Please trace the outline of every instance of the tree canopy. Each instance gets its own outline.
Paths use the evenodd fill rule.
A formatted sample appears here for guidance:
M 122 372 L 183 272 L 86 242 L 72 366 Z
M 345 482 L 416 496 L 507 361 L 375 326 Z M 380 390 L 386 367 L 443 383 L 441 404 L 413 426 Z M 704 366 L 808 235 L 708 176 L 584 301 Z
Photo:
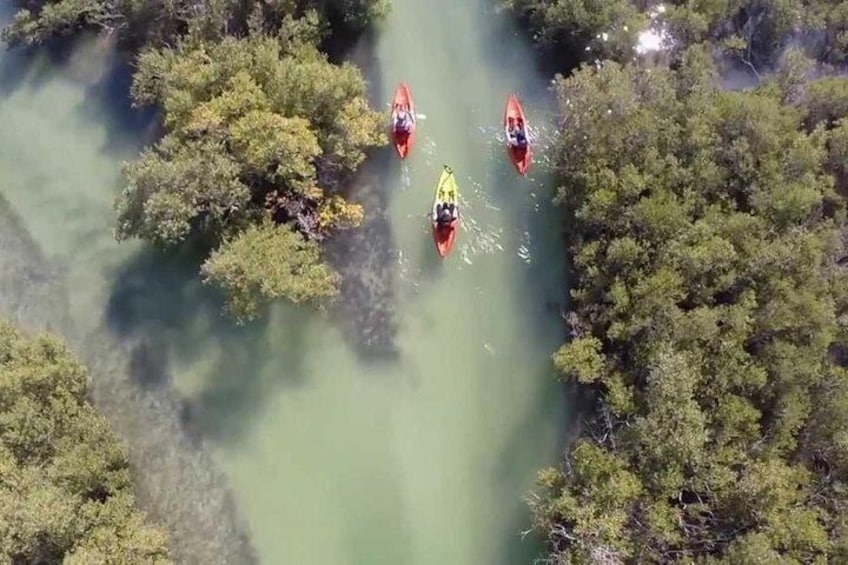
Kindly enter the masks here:
M 118 201 L 118 238 L 139 237 L 169 247 L 192 237 L 218 245 L 225 239 L 229 242 L 204 269 L 206 280 L 223 283 L 224 290 L 236 291 L 232 281 L 245 275 L 244 265 L 268 264 L 251 276 L 272 277 L 264 282 L 252 278 L 258 289 L 291 288 L 293 270 L 285 265 L 314 265 L 321 276 L 304 276 L 298 295 L 327 298 L 336 294 L 325 285 L 337 285 L 338 277 L 325 266 L 318 267 L 320 248 L 314 245 L 334 230 L 357 226 L 363 214 L 359 206 L 345 201 L 339 186 L 364 161 L 367 149 L 386 144 L 382 115 L 369 109 L 365 97 L 365 83 L 359 71 L 350 64 L 333 65 L 308 40 L 314 28 L 307 22 L 289 22 L 301 25 L 286 41 L 261 35 L 241 39 L 227 38 L 215 43 L 183 41 L 177 47 L 146 51 L 140 56 L 133 84 L 133 100 L 138 104 L 155 104 L 162 109 L 166 135 L 126 168 L 128 185 Z M 310 241 L 294 244 L 292 230 L 280 229 L 276 238 L 266 239 L 238 235 L 270 213 L 276 223 L 292 226 Z M 231 306 L 238 303 L 239 319 L 250 319 L 257 305 L 241 296 L 230 296 Z M 251 297 L 294 296 L 289 292 L 267 290 Z M 269 227 L 251 233 L 273 233 Z
M 530 497 L 534 525 L 547 542 L 549 563 L 838 563 L 848 558 L 846 520 L 848 408 L 846 199 L 848 192 L 848 80 L 832 71 L 846 59 L 846 5 L 842 2 L 799 0 L 665 2 L 663 7 L 626 1 L 560 0 L 507 2 L 554 67 L 571 75 L 557 76 L 553 86 L 559 105 L 552 163 L 569 236 L 574 276 L 569 321 L 573 338 L 552 356 L 560 376 L 594 392 L 597 403 L 561 466 L 539 472 L 539 491 Z M 753 70 L 759 86 L 742 92 L 723 92 L 721 72 L 733 59 Z M 636 35 L 651 26 L 663 29 L 667 42 L 660 58 L 638 56 Z
M 667 48 L 678 54 L 693 45 L 709 42 L 713 50 L 760 69 L 770 68 L 790 43 L 803 44 L 813 58 L 834 65 L 844 64 L 848 51 L 848 7 L 845 3 L 826 0 L 765 0 L 752 2 L 747 0 L 672 0 L 660 3 L 632 2 L 628 0 L 499 0 L 515 13 L 548 59 L 561 71 L 571 70 L 583 62 L 611 59 L 623 62 L 635 58 L 638 34 L 650 27 L 665 29 L 668 40 Z
M 169 563 L 164 532 L 146 523 L 144 514 L 135 506 L 127 460 L 117 440 L 106 422 L 86 400 L 89 378 L 86 371 L 58 340 L 49 336 L 30 337 L 3 322 L 0 326 L 0 558 L 11 563 L 147 563 L 159 565 Z
M 328 38 L 333 34 L 356 34 L 384 16 L 390 7 L 387 0 L 73 0 L 12 0 L 19 8 L 11 23 L 3 29 L 2 39 L 13 46 L 40 44 L 53 37 L 70 35 L 81 29 L 90 29 L 118 34 L 123 42 L 133 50 L 147 46 L 160 47 L 174 44 L 178 39 L 187 35 L 207 41 L 217 41 L 226 36 L 243 36 L 251 32 L 263 32 L 273 35 L 277 33 L 289 18 L 300 18 L 311 12 L 320 16 L 321 26 L 318 31 L 321 38 Z
M 707 49 L 697 44 L 683 52 L 675 69 L 607 61 L 556 81 L 560 118 L 554 158 L 559 197 L 572 231 L 574 338 L 553 356 L 560 374 L 597 390 L 600 402 L 583 438 L 571 447 L 565 466 L 540 472 L 541 494 L 531 499 L 535 523 L 549 543 L 551 562 L 758 562 L 805 563 L 843 555 L 848 543 L 844 522 L 846 453 L 848 375 L 837 357 L 845 337 L 848 275 L 841 264 L 846 256 L 844 154 L 847 79 L 797 77 L 792 67 L 752 92 L 722 92 Z

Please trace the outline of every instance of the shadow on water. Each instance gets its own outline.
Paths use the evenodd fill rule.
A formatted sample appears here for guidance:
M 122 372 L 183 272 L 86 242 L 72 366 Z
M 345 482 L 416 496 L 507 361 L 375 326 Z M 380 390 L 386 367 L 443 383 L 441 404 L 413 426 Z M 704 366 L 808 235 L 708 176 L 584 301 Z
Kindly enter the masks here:
M 139 132 L 143 132 L 140 139 L 135 139 L 138 146 L 145 145 L 160 137 L 161 133 L 157 119 L 157 111 L 154 107 L 133 108 L 130 94 L 132 83 L 132 70 L 118 54 L 110 42 L 99 40 L 96 48 L 109 58 L 100 79 L 90 84 L 86 89 L 82 109 L 86 116 L 100 120 L 106 119 L 110 126 L 107 132 L 106 147 L 114 147 L 129 131 L 137 138 Z
M 520 462 L 540 459 L 536 444 L 529 439 L 550 421 L 550 414 L 557 413 L 565 401 L 565 393 L 563 387 L 556 387 L 556 394 L 552 393 L 555 385 L 542 387 L 533 405 L 540 407 L 538 411 L 530 411 L 525 414 L 522 421 L 515 427 L 506 443 L 499 461 L 493 472 L 496 476 L 494 483 L 509 485 L 521 484 L 527 479 L 526 466 Z M 504 563 L 531 563 L 543 548 L 541 541 L 534 535 L 521 536 L 531 527 L 531 519 L 525 497 L 531 494 L 518 492 L 514 500 L 515 510 L 510 514 L 515 517 L 512 523 L 499 539 L 503 545 Z M 569 418 L 564 415 L 557 423 L 557 430 L 560 436 L 556 439 L 557 456 L 563 451 L 566 441 L 565 430 L 569 429 Z M 550 366 L 544 365 L 537 370 L 522 376 L 553 381 L 555 377 Z M 530 487 L 532 492 L 536 485 Z
M 89 33 L 73 37 L 62 37 L 50 40 L 42 46 L 22 47 L 10 50 L 0 58 L 0 98 L 11 96 L 22 88 L 37 90 L 49 81 L 56 79 L 57 72 L 68 79 L 85 85 L 84 97 L 80 108 L 84 117 L 109 124 L 103 150 L 109 151 L 133 138 L 134 144 L 141 145 L 151 141 L 159 133 L 156 129 L 156 112 L 154 108 L 134 109 L 131 103 L 130 90 L 132 82 L 132 71 L 116 49 L 114 39 Z M 142 139 L 137 140 L 139 132 L 143 132 Z
M 275 332 L 258 325 L 236 332 L 227 332 L 217 340 L 217 361 L 204 377 L 202 389 L 185 402 L 184 420 L 190 429 L 232 447 L 238 447 L 242 441 L 250 436 L 250 432 L 257 419 L 263 415 L 268 399 L 275 397 L 275 389 L 297 387 L 306 383 L 304 364 L 309 349 L 304 337 L 315 313 L 305 308 L 286 309 L 285 320 L 275 320 Z M 266 364 L 269 358 L 285 361 L 275 364 Z
M 78 221 L 51 231 L 42 218 L 18 217 L 12 206 L 21 204 L 49 216 L 74 214 L 98 197 L 110 201 L 115 187 L 111 186 L 114 158 L 123 152 L 94 145 L 101 142 L 100 131 L 108 133 L 110 142 L 123 141 L 123 149 L 135 140 L 145 119 L 118 115 L 126 111 L 126 73 L 116 65 L 108 43 L 90 37 L 75 41 L 55 41 L 45 48 L 0 53 L 0 97 L 6 110 L 20 117 L 21 130 L 14 129 L 2 140 L 8 145 L 40 141 L 32 135 L 70 137 L 79 142 L 79 150 L 7 159 L 3 191 L 9 202 L 0 197 L 0 314 L 31 330 L 51 329 L 62 337 L 87 366 L 92 382 L 90 393 L 95 406 L 104 414 L 126 448 L 139 504 L 152 521 L 167 529 L 172 557 L 178 563 L 212 565 L 257 563 L 257 557 L 227 483 L 202 443 L 190 437 L 181 419 L 181 400 L 168 385 L 171 370 L 162 345 L 168 340 L 149 325 L 149 332 L 141 330 L 140 322 L 150 315 L 135 311 L 119 325 L 121 301 L 135 298 L 131 292 L 117 293 L 104 313 L 98 290 L 76 285 L 82 271 L 91 270 L 83 279 L 89 281 L 112 277 L 112 265 L 123 252 L 110 253 L 108 227 L 92 212 L 93 223 L 81 228 Z M 172 321 L 171 337 L 180 333 L 181 325 L 149 302 L 137 307 L 152 309 L 161 320 Z M 56 180 L 55 173 L 73 168 L 79 181 L 67 186 Z M 51 236 L 71 238 L 66 245 L 50 245 L 52 252 L 48 259 L 42 247 Z M 9 3 L 0 3 L 0 21 L 8 21 Z M 72 195 L 50 193 L 56 188 L 80 190 Z M 155 277 L 149 276 L 139 284 L 150 285 Z M 86 158 L 75 169 L 77 155 Z M 31 132 L 25 128 L 31 123 L 39 127 Z M 146 265 L 154 273 L 160 265 Z M 23 132 L 24 140 L 13 139 Z M 82 103 L 74 108 L 72 100 Z M 117 128 L 109 120 L 118 120 Z M 180 313 L 190 315 L 186 307 Z
M 55 71 L 69 62 L 77 44 L 80 40 L 68 37 L 51 40 L 40 46 L 22 46 L 10 50 L 5 44 L 0 43 L 0 50 L 7 51 L 0 60 L 0 97 L 10 96 L 23 87 L 37 88 L 55 77 Z M 10 19 L 12 11 L 10 6 L 0 7 L 0 26 Z M 91 40 L 91 36 L 86 39 Z
M 219 311 L 223 305 L 221 298 L 213 288 L 203 284 L 198 274 L 199 266 L 204 256 L 204 250 L 184 248 L 165 251 L 146 246 L 125 263 L 115 275 L 106 309 L 106 320 L 112 330 L 120 336 L 126 336 L 142 333 L 163 335 L 168 332 L 182 328 L 192 317 L 203 314 L 206 318 Z
M 106 312 L 106 320 L 111 330 L 119 336 L 138 338 L 142 345 L 136 349 L 131 360 L 131 378 L 142 387 L 156 387 L 168 384 L 169 363 L 185 366 L 206 366 L 197 392 L 182 402 L 182 421 L 193 435 L 235 446 L 250 432 L 272 390 L 281 386 L 297 386 L 303 383 L 302 356 L 307 349 L 303 344 L 303 336 L 311 313 L 304 309 L 287 309 L 287 319 L 280 326 L 285 335 L 275 337 L 274 358 L 286 358 L 284 372 L 264 370 L 271 346 L 268 335 L 270 319 L 268 312 L 248 325 L 239 326 L 224 314 L 222 297 L 216 289 L 202 283 L 198 272 L 203 253 L 197 250 L 167 252 L 146 248 L 125 265 L 116 275 Z
M 389 199 L 397 188 L 390 179 L 398 178 L 399 166 L 390 145 L 374 151 L 356 174 L 351 183 L 349 199 L 362 205 L 366 214 L 359 228 L 338 233 L 326 246 L 328 262 L 342 275 L 341 293 L 331 311 L 343 330 L 343 334 L 362 360 L 370 363 L 393 362 L 401 356 L 396 344 L 398 328 L 396 316 L 396 300 L 394 284 L 396 253 L 391 225 L 387 213 Z M 363 70 L 367 84 L 367 94 L 374 108 L 383 109 L 385 101 L 379 100 L 382 84 L 382 78 L 375 48 L 377 37 L 373 29 L 364 33 L 347 58 Z
M 328 260 L 343 277 L 340 295 L 333 308 L 333 313 L 341 326 L 345 336 L 363 360 L 370 362 L 391 361 L 397 360 L 400 354 L 395 343 L 398 329 L 395 310 L 394 267 L 396 257 L 391 226 L 386 211 L 387 189 L 383 186 L 393 167 L 391 151 L 383 149 L 369 159 L 356 176 L 350 198 L 363 206 L 366 215 L 360 228 L 339 233 L 327 246 Z
M 562 313 L 567 312 L 568 276 L 563 266 L 566 255 L 563 233 L 562 211 L 554 207 L 555 184 L 548 165 L 547 116 L 553 101 L 543 76 L 547 76 L 511 17 L 502 14 L 490 19 L 492 26 L 483 35 L 485 56 L 490 65 L 516 69 L 510 73 L 519 80 L 509 88 L 519 96 L 530 123 L 534 152 L 533 161 L 526 177 L 519 176 L 507 156 L 501 139 L 493 140 L 490 159 L 494 159 L 493 192 L 499 203 L 514 216 L 516 230 L 507 244 L 515 264 L 514 269 L 520 272 L 524 314 L 532 321 L 524 326 L 534 329 L 529 341 L 550 345 L 551 355 L 567 337 Z M 556 380 L 556 374 L 549 359 L 543 358 L 522 377 L 540 383 L 533 405 L 539 407 L 526 414 L 510 434 L 494 471 L 497 483 L 521 484 L 527 470 L 516 462 L 530 460 L 557 461 L 565 449 L 570 438 L 565 433 L 573 427 L 574 414 L 557 410 L 566 404 L 567 391 Z M 506 563 L 530 562 L 542 548 L 540 540 L 533 535 L 521 540 L 520 533 L 530 528 L 529 510 L 523 498 L 516 497 L 513 523 L 501 538 Z M 551 414 L 561 414 L 553 424 L 556 450 L 552 453 L 541 453 L 530 435 L 545 430 Z M 521 41 L 498 41 L 494 38 L 519 35 Z

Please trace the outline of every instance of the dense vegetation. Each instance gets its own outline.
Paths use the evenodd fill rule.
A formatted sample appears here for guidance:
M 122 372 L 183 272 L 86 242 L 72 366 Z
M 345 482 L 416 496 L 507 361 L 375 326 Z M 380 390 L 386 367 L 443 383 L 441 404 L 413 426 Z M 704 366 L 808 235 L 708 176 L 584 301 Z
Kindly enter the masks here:
M 335 34 L 351 35 L 361 31 L 385 14 L 389 6 L 388 0 L 30 0 L 13 0 L 20 8 L 13 20 L 3 31 L 2 38 L 11 46 L 41 44 L 54 37 L 71 35 L 81 29 L 91 29 L 117 35 L 128 48 L 139 49 L 148 46 L 159 47 L 172 44 L 181 37 L 188 35 L 208 41 L 215 41 L 227 36 L 241 36 L 258 32 L 276 33 L 288 18 L 298 19 L 311 13 L 320 16 L 323 37 Z
M 560 113 L 554 159 L 559 201 L 567 215 L 575 276 L 570 317 L 573 338 L 553 356 L 560 374 L 597 393 L 598 404 L 562 466 L 540 472 L 540 490 L 531 500 L 535 527 L 547 539 L 550 563 L 637 563 L 656 562 L 803 563 L 848 561 L 848 376 L 845 351 L 848 283 L 845 217 L 848 187 L 848 79 L 820 76 L 846 55 L 843 33 L 845 3 L 778 0 L 759 2 L 674 2 L 663 15 L 676 41 L 665 67 L 633 57 L 633 33 L 644 28 L 645 16 L 626 1 L 561 0 L 512 4 L 542 46 L 567 50 L 555 62 L 564 71 L 586 58 L 612 58 L 555 80 Z M 777 69 L 757 90 L 722 92 L 716 63 L 725 64 L 730 53 L 748 67 Z M 585 52 L 583 44 L 597 45 L 601 31 L 614 36 L 601 51 Z M 786 48 L 790 40 L 809 38 L 804 51 Z M 627 25 L 629 36 L 614 35 Z
M 11 563 L 65 563 L 69 564 L 120 563 L 164 564 L 168 562 L 165 533 L 145 523 L 145 517 L 135 506 L 127 460 L 107 423 L 87 402 L 88 374 L 59 341 L 49 336 L 28 337 L 6 324 L 0 324 L 0 560 Z
M 583 61 L 614 59 L 622 62 L 634 58 L 637 35 L 649 25 L 667 28 L 671 51 L 681 52 L 692 45 L 708 41 L 714 49 L 760 69 L 772 65 L 789 40 L 802 43 L 808 48 L 812 57 L 833 64 L 845 63 L 848 52 L 848 4 L 840 1 L 822 0 L 675 0 L 653 3 L 613 0 L 500 0 L 514 11 L 548 58 L 561 70 L 569 70 Z M 655 10 L 661 4 L 664 11 Z M 656 19 L 649 18 L 652 11 Z
M 279 297 L 322 304 L 338 293 L 339 276 L 324 262 L 320 242 L 336 230 L 356 227 L 363 216 L 360 207 L 344 200 L 345 184 L 363 161 L 369 149 L 387 144 L 382 115 L 369 108 L 365 96 L 365 82 L 359 70 L 350 64 L 333 64 L 319 48 L 324 40 L 361 29 L 386 10 L 383 0 L 245 2 L 232 0 L 169 3 L 60 0 L 56 2 L 28 2 L 3 34 L 10 44 L 29 44 L 85 27 L 103 28 L 119 34 L 129 45 L 138 46 L 132 90 L 133 101 L 137 106 L 152 105 L 161 110 L 165 136 L 126 167 L 127 187 L 117 201 L 117 239 L 139 237 L 163 247 L 189 243 L 209 250 L 210 257 L 201 269 L 205 281 L 218 284 L 227 293 L 229 309 L 239 322 L 255 318 L 263 301 Z

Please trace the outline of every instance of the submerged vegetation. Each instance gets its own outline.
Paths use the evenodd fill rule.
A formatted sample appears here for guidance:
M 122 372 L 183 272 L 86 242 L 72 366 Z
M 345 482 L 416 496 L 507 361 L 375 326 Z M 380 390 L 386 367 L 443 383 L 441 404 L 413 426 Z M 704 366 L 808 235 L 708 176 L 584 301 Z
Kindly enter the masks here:
M 512 4 L 541 45 L 571 50 L 555 62 L 564 71 L 599 54 L 582 48 L 611 37 L 600 61 L 555 79 L 560 118 L 554 158 L 559 201 L 568 221 L 575 278 L 570 318 L 573 339 L 553 356 L 562 376 L 596 392 L 598 403 L 561 467 L 542 470 L 531 504 L 536 529 L 547 540 L 550 563 L 638 563 L 657 562 L 804 563 L 848 560 L 848 375 L 846 357 L 848 282 L 846 237 L 848 78 L 819 77 L 846 55 L 842 29 L 847 13 L 840 3 L 799 1 L 673 3 L 664 11 L 663 24 L 673 30 L 664 66 L 634 56 L 632 35 L 648 21 L 630 3 L 571 0 Z M 720 70 L 731 54 L 748 69 L 777 69 L 755 89 L 742 92 L 721 91 Z M 788 46 L 806 38 L 801 48 Z M 631 36 L 616 35 L 626 27 Z
M 202 268 L 205 281 L 219 285 L 227 293 L 229 309 L 239 322 L 254 319 L 264 301 L 280 297 L 320 304 L 336 295 L 339 277 L 325 264 L 319 243 L 335 231 L 357 226 L 363 215 L 359 206 L 345 200 L 345 184 L 363 161 L 369 149 L 387 144 L 382 115 L 368 107 L 365 82 L 359 69 L 349 63 L 333 64 L 319 48 L 335 34 L 355 34 L 384 13 L 388 4 L 381 0 L 343 0 L 323 2 L 238 2 L 234 0 L 172 3 L 61 0 L 57 2 L 26 2 L 3 35 L 11 45 L 32 44 L 82 28 L 97 28 L 115 33 L 135 52 L 132 98 L 136 106 L 152 105 L 160 109 L 165 136 L 125 168 L 127 186 L 117 201 L 117 239 L 139 237 L 164 248 L 189 242 L 207 248 L 212 256 Z
M 89 383 L 88 373 L 60 342 L 49 336 L 29 337 L 5 323 L 0 325 L 0 557 L 8 563 L 136 563 L 169 564 L 164 532 L 146 523 L 144 515 L 136 508 L 126 457 L 107 423 L 86 400 Z

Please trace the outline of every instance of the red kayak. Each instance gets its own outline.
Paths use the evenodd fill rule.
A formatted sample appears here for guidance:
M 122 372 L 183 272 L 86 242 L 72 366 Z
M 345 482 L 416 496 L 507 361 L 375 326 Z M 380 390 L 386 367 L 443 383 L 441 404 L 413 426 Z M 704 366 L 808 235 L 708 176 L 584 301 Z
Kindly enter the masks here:
M 434 241 L 436 245 L 438 255 L 442 258 L 446 257 L 451 250 L 456 239 L 457 231 L 456 226 L 457 222 L 456 221 L 448 227 L 444 228 L 440 228 L 434 224 L 432 228 L 432 233 Z
M 516 96 L 513 93 L 509 98 L 507 104 L 504 117 L 504 121 L 505 133 L 514 127 L 518 127 L 527 133 L 527 124 L 523 110 Z M 511 161 L 517 170 L 519 174 L 524 175 L 529 167 L 531 160 L 531 151 L 529 142 L 523 147 L 514 147 L 509 145 L 507 139 L 507 152 Z
M 396 89 L 392 106 L 392 122 L 391 126 L 394 145 L 401 159 L 405 158 L 410 152 L 414 142 L 415 132 L 417 125 L 415 115 L 414 105 L 411 92 L 409 88 L 405 83 L 401 83 Z M 412 126 L 409 132 L 398 131 L 395 126 L 395 115 L 399 110 L 404 110 L 410 113 L 412 118 Z

